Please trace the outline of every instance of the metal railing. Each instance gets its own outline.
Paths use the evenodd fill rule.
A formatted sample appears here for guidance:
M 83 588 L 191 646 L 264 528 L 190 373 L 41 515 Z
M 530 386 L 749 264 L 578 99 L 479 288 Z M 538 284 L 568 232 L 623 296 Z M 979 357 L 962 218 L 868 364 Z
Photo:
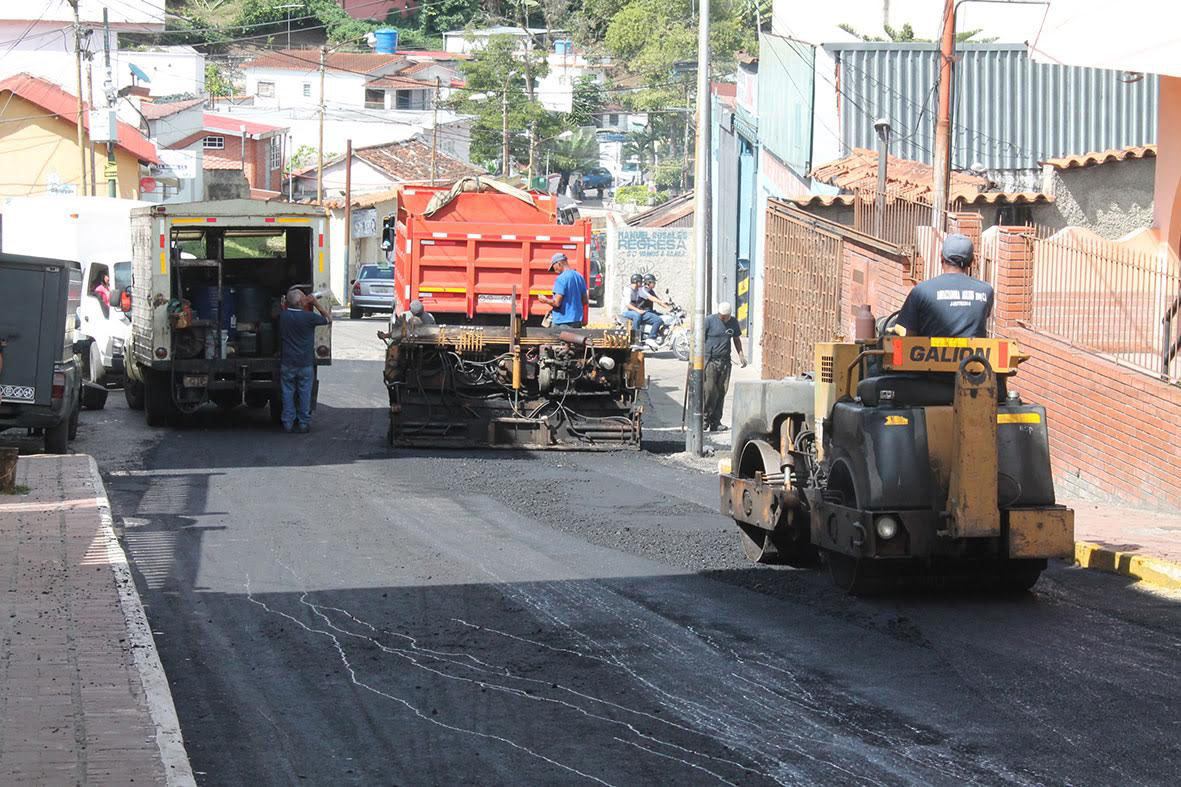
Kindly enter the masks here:
M 1111 357 L 1125 365 L 1175 384 L 1181 384 L 1181 266 L 1176 255 L 1167 249 L 1133 248 L 1097 238 L 1067 232 L 1048 237 L 1042 228 L 1034 228 L 1029 237 L 1033 266 L 1030 327 Z
M 879 220 L 877 202 L 880 192 L 870 191 L 859 191 L 854 194 L 854 229 L 895 245 L 909 249 L 912 254 L 916 243 L 916 227 L 932 224 L 932 207 L 920 201 L 906 199 L 887 189 L 883 214 Z

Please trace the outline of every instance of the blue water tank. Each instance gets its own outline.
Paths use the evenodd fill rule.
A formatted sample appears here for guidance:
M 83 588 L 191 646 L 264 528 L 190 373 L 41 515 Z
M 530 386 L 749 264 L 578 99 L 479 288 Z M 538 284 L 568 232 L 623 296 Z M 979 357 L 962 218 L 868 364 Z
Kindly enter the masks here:
M 565 55 L 572 55 L 574 50 L 574 43 L 572 40 L 564 39 L 559 39 L 554 42 L 555 52 L 556 54 Z
M 393 28 L 375 30 L 375 40 L 376 38 L 375 52 L 382 54 L 393 54 L 397 51 L 398 37 L 398 30 Z

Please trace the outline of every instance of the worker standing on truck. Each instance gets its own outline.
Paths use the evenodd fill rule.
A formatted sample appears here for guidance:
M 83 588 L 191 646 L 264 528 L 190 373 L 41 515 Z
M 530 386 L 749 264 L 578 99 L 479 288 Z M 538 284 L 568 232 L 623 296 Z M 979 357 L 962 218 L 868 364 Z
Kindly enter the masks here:
M 314 378 L 314 328 L 331 323 L 331 313 L 317 302 L 312 296 L 306 295 L 298 288 L 292 288 L 286 295 L 286 307 L 279 314 L 279 328 L 281 343 L 280 368 L 280 382 L 282 401 L 281 421 L 285 432 L 307 433 L 310 428 L 310 415 Z M 304 310 L 310 305 L 315 311 Z
M 704 342 L 705 348 L 704 411 L 705 427 L 710 431 L 718 431 L 723 428 L 721 422 L 724 402 L 728 387 L 732 364 L 730 347 L 731 341 L 737 351 L 742 368 L 747 365 L 741 342 L 741 328 L 738 322 L 732 315 L 731 305 L 726 301 L 718 304 L 717 313 L 706 318 Z
M 904 328 L 907 335 L 933 337 L 982 338 L 988 335 L 988 321 L 994 304 L 994 291 L 990 285 L 964 273 L 973 260 L 973 244 L 969 238 L 960 234 L 949 234 L 945 239 L 942 250 L 942 274 L 914 286 L 908 295 L 897 318 L 897 324 Z
M 551 324 L 556 327 L 575 328 L 583 327 L 587 289 L 587 285 L 583 276 L 571 267 L 565 254 L 560 252 L 553 255 L 550 266 L 550 272 L 559 272 L 553 287 L 553 296 L 540 295 L 538 299 L 552 307 Z

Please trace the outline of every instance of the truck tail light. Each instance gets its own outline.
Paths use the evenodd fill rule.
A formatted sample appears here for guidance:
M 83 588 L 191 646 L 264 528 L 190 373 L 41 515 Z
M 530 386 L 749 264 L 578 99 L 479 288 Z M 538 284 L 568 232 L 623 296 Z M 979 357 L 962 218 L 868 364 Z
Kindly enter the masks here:
M 329 347 L 325 345 L 320 345 L 316 347 L 316 352 L 319 357 L 325 358 L 329 356 Z
M 362 289 L 360 281 L 354 283 L 352 291 L 354 295 L 361 295 Z
M 157 358 L 162 360 L 167 358 L 168 350 L 164 347 L 157 347 L 155 350 L 155 355 Z
M 64 399 L 66 382 L 64 373 L 60 372 L 54 372 L 51 393 L 51 397 L 55 402 Z

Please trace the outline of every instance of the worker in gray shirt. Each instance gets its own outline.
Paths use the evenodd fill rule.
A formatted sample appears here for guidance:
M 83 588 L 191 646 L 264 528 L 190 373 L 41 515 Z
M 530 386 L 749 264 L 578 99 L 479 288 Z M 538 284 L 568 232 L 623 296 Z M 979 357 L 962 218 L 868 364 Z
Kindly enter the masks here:
M 710 431 L 720 431 L 724 428 L 721 422 L 724 402 L 728 387 L 732 364 L 730 347 L 731 342 L 737 351 L 742 368 L 747 365 L 741 342 L 741 327 L 731 313 L 731 304 L 722 301 L 717 308 L 717 313 L 708 316 L 705 321 L 704 348 L 705 353 L 704 386 L 704 413 L 705 427 Z

